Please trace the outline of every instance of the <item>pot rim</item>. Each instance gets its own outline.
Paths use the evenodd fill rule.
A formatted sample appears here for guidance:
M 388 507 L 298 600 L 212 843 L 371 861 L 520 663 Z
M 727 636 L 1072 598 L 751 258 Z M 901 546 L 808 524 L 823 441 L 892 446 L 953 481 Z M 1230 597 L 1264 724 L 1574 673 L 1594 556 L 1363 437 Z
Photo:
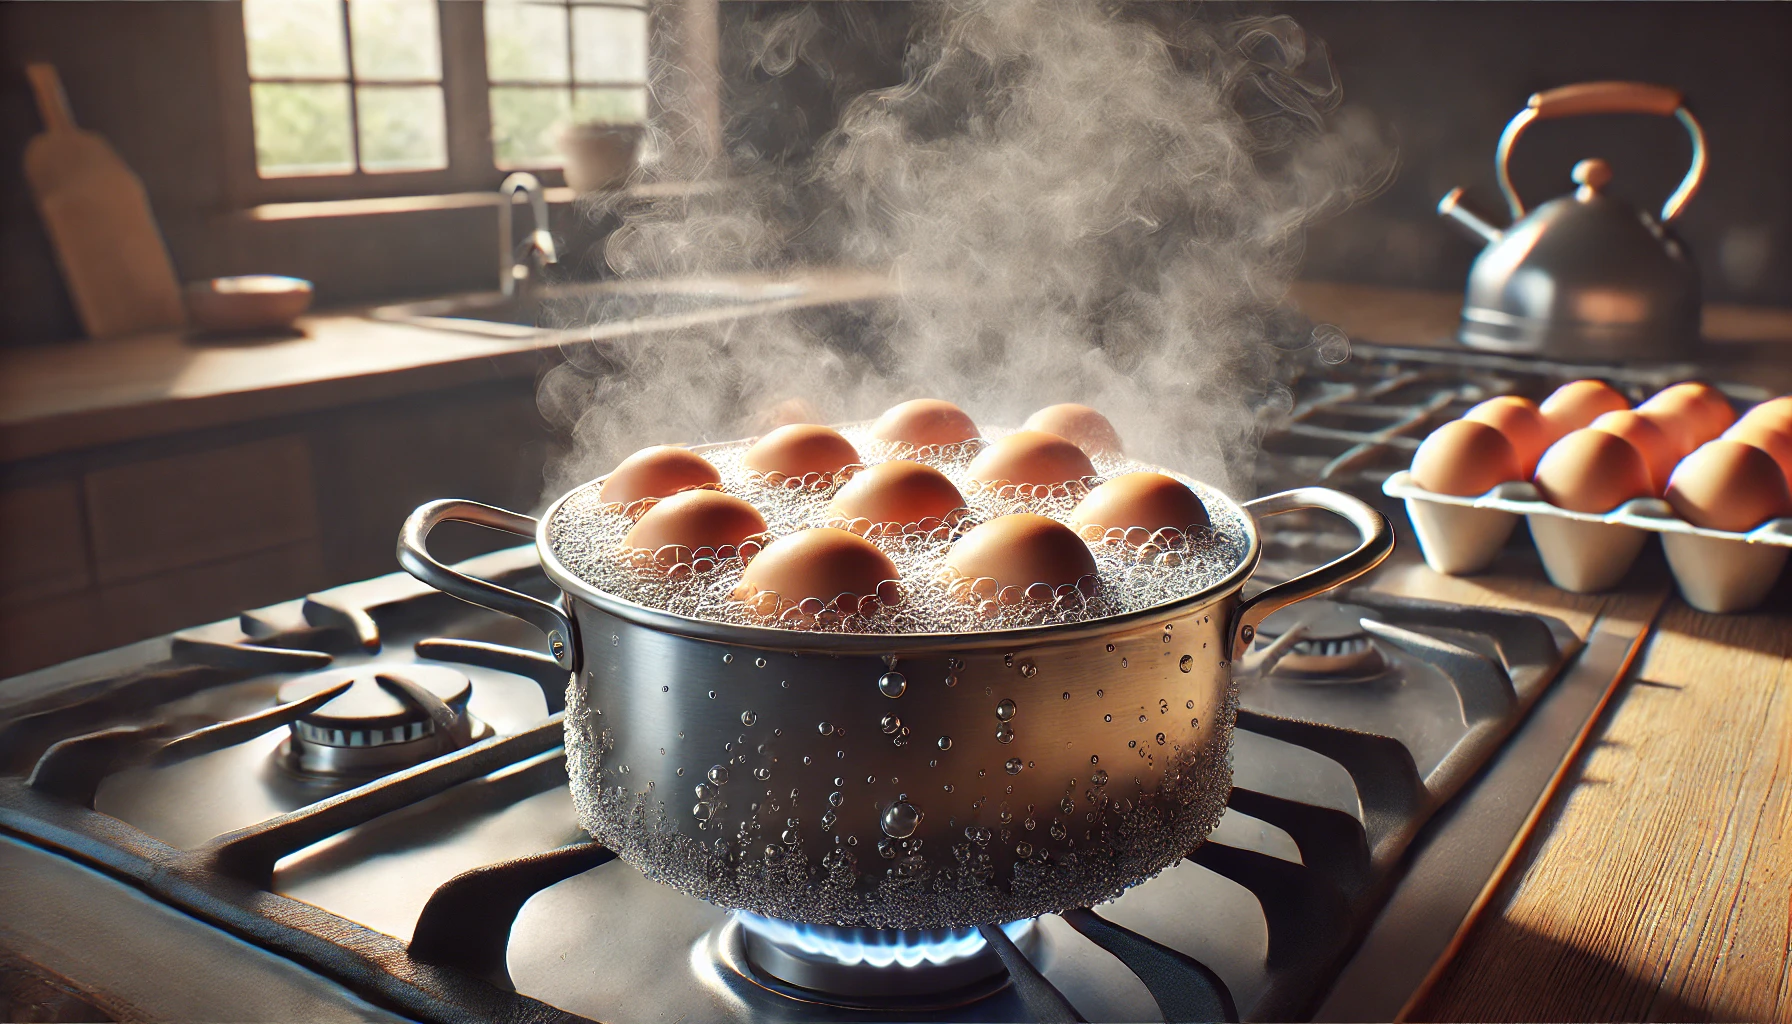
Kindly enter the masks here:
M 1261 559 L 1261 545 L 1256 516 L 1229 496 L 1209 487 L 1208 494 L 1225 502 L 1244 524 L 1246 551 L 1235 567 L 1220 580 L 1195 593 L 1143 609 L 1071 623 L 1026 626 L 987 631 L 890 634 L 835 633 L 722 623 L 649 607 L 601 591 L 573 574 L 557 558 L 547 535 L 562 505 L 594 480 L 573 488 L 554 501 L 538 518 L 535 539 L 538 557 L 547 576 L 566 594 L 628 622 L 662 632 L 708 641 L 764 650 L 845 654 L 962 650 L 1080 640 L 1115 633 L 1149 621 L 1181 615 L 1215 603 L 1241 590 Z M 707 444 L 685 446 L 699 452 L 719 445 Z

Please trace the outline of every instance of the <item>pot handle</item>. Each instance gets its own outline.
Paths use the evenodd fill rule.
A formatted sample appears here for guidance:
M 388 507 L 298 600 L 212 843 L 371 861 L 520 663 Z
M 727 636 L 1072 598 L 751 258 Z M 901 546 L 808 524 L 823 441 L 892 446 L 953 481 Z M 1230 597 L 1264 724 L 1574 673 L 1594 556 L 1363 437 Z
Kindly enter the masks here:
M 1262 620 L 1279 609 L 1299 601 L 1323 593 L 1364 574 L 1379 565 L 1394 549 L 1395 535 L 1387 518 L 1362 500 L 1328 487 L 1302 487 L 1262 497 L 1242 505 L 1257 520 L 1296 510 L 1317 509 L 1331 512 L 1350 521 L 1359 531 L 1360 542 L 1352 552 L 1294 578 L 1272 586 L 1238 605 L 1232 632 L 1233 661 L 1245 655 Z
M 397 544 L 397 558 L 404 569 L 421 581 L 449 595 L 475 605 L 517 617 L 539 628 L 548 638 L 550 653 L 557 665 L 571 672 L 578 672 L 579 654 L 575 625 L 563 608 L 458 571 L 432 556 L 427 549 L 427 536 L 436 525 L 446 521 L 465 522 L 534 539 L 538 524 L 535 518 L 467 500 L 441 499 L 420 506 L 405 520 Z

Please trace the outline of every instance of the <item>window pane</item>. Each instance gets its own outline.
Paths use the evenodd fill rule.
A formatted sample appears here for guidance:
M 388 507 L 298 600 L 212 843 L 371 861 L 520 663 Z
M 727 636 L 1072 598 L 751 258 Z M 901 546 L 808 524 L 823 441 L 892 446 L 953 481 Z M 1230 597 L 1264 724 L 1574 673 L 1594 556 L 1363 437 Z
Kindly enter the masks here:
M 348 86 L 344 84 L 279 84 L 259 83 L 251 85 L 258 172 L 264 176 L 349 172 L 354 169 L 349 134 Z
M 572 14 L 575 79 L 579 81 L 612 82 L 644 82 L 646 78 L 647 16 L 645 11 L 602 7 L 577 7 Z
M 569 98 L 565 88 L 493 87 L 491 93 L 494 159 L 500 167 L 559 165 L 560 157 L 555 145 L 555 133 L 567 119 Z
M 367 172 L 440 169 L 447 166 L 443 96 L 440 86 L 358 86 L 357 91 L 361 164 Z
M 412 81 L 439 81 L 441 77 L 441 37 L 438 22 L 437 0 L 350 0 L 350 8 L 355 78 L 360 79 Z
M 244 0 L 243 11 L 250 77 L 347 77 L 341 0 Z
M 614 89 L 602 88 L 576 88 L 573 103 L 573 120 L 580 122 L 595 122 L 611 124 L 636 124 L 646 121 L 645 88 Z
M 524 0 L 488 0 L 485 6 L 486 52 L 489 79 L 493 81 L 519 81 L 562 82 L 568 79 L 567 8 L 558 2 L 528 2 Z

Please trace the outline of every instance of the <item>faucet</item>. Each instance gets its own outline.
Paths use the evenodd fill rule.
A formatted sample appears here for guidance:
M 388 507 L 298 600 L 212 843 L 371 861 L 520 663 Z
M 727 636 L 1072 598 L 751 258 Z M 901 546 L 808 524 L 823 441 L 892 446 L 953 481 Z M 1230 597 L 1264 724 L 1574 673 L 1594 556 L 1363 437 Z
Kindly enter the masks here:
M 548 227 L 548 214 L 544 188 L 536 177 L 526 172 L 515 172 L 505 178 L 499 187 L 498 228 L 500 291 L 504 297 L 511 298 L 528 291 L 532 279 L 545 265 L 557 263 L 557 252 Z M 512 208 L 519 193 L 527 197 L 532 214 L 533 230 L 521 247 L 527 258 L 519 260 L 517 247 L 512 244 Z

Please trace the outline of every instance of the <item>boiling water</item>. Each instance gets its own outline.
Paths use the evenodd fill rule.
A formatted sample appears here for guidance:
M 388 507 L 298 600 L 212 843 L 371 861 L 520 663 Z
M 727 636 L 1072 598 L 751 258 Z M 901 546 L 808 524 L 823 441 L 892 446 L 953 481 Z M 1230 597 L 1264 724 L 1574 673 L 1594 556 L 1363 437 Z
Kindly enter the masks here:
M 1033 512 L 1067 523 L 1083 491 L 1042 498 L 1007 497 L 987 489 L 976 492 L 966 472 L 978 445 L 916 455 L 874 439 L 862 425 L 842 429 L 867 467 L 893 458 L 912 458 L 938 468 L 966 495 L 967 516 L 949 531 L 872 539 L 898 567 L 904 600 L 873 615 L 806 621 L 767 621 L 730 596 L 746 568 L 740 557 L 721 559 L 706 571 L 668 580 L 664 570 L 633 565 L 622 541 L 634 521 L 600 501 L 596 481 L 582 486 L 560 506 L 550 524 L 549 543 L 563 567 L 595 588 L 640 605 L 722 623 L 885 634 L 976 632 L 1021 626 L 1078 622 L 1154 607 L 1204 590 L 1232 572 L 1246 555 L 1248 534 L 1237 508 L 1211 487 L 1171 472 L 1195 490 L 1207 506 L 1211 525 L 1144 553 L 1127 545 L 1093 544 L 1098 583 L 1094 596 L 1050 603 L 1032 602 L 983 609 L 951 597 L 938 577 L 953 540 L 979 523 L 1013 512 Z M 722 490 L 752 503 L 765 518 L 771 538 L 828 523 L 828 506 L 840 485 L 818 490 L 792 490 L 759 483 L 740 463 L 750 441 L 713 446 L 702 453 L 721 473 Z M 1092 456 L 1099 480 L 1134 471 L 1168 471 L 1121 457 Z

